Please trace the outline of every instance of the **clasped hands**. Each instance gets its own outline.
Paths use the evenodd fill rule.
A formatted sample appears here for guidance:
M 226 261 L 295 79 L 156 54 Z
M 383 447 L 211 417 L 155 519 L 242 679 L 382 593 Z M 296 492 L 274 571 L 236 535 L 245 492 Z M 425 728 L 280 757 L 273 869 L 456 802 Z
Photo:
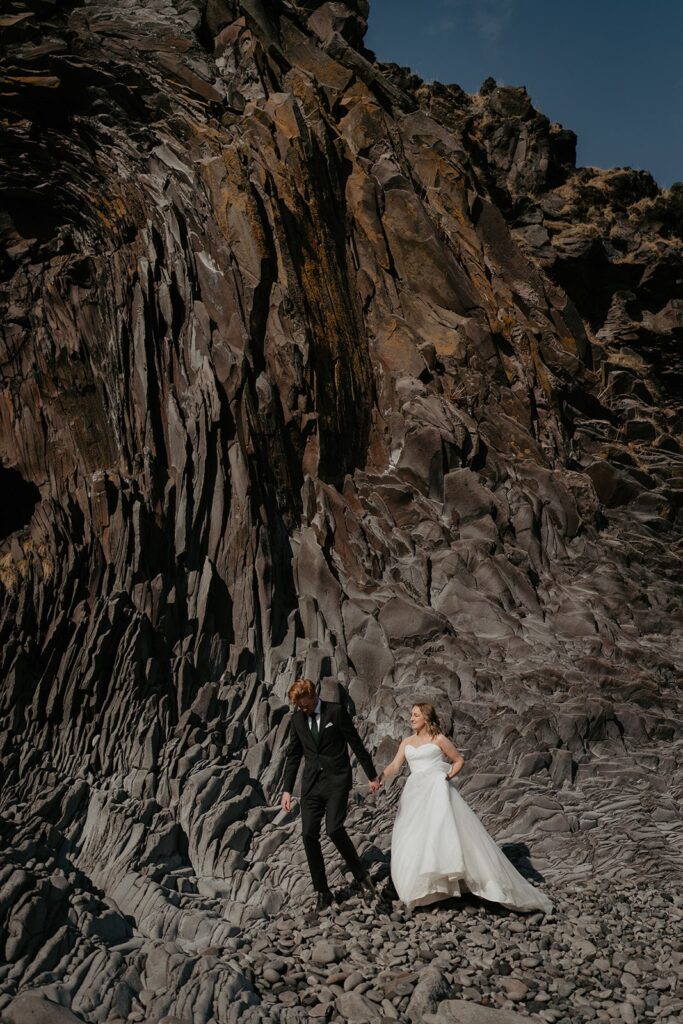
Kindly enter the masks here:
M 286 813 L 290 813 L 292 806 L 292 795 L 288 792 L 283 792 L 281 799 L 281 808 Z M 383 781 L 383 777 L 377 777 L 369 782 L 368 786 L 371 793 L 374 794 L 380 789 Z
M 374 795 L 377 793 L 385 781 L 384 774 L 381 775 L 374 779 L 369 781 L 368 786 L 370 793 Z M 290 812 L 292 804 L 292 798 L 290 793 L 285 792 L 282 796 L 281 801 L 281 807 L 286 813 Z M 446 780 L 450 780 L 454 777 L 455 773 L 449 772 L 446 776 Z

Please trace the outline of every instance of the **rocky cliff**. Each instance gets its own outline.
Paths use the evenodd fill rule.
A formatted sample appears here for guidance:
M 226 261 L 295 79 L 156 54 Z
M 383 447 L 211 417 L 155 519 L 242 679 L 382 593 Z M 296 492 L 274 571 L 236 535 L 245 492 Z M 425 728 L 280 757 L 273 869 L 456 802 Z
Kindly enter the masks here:
M 3 15 L 0 396 L 0 830 L 1 1009 L 12 1022 L 57 1011 L 85 1021 L 178 1021 L 373 1019 L 371 1011 L 419 1020 L 415 992 L 475 991 L 452 968 L 429 990 L 429 951 L 400 950 L 369 998 L 345 981 L 341 953 L 315 954 L 318 927 L 302 918 L 309 890 L 296 821 L 277 814 L 289 684 L 300 673 L 341 681 L 380 765 L 406 732 L 411 699 L 432 700 L 467 760 L 461 790 L 486 823 L 570 905 L 578 892 L 655 886 L 643 906 L 664 905 L 680 924 L 683 761 L 680 703 L 683 314 L 683 188 L 662 192 L 646 172 L 575 167 L 575 136 L 535 111 L 525 91 L 486 81 L 476 96 L 379 63 L 363 45 L 368 4 L 271 0 L 152 0 L 117 5 L 13 0 Z M 594 1019 L 589 947 L 616 896 L 528 937 L 527 957 L 565 941 L 545 990 L 567 1020 Z M 624 983 L 622 966 L 649 945 L 624 924 L 629 943 L 608 991 L 646 1015 L 677 1013 L 674 998 L 651 980 L 681 964 L 680 941 Z M 384 878 L 396 791 L 365 802 L 359 792 L 350 822 L 366 861 Z M 587 979 L 556 988 L 568 942 L 583 943 Z M 488 964 L 486 1001 L 545 1003 L 497 989 L 486 942 L 464 965 Z M 376 943 L 400 942 L 398 913 L 378 921 Z

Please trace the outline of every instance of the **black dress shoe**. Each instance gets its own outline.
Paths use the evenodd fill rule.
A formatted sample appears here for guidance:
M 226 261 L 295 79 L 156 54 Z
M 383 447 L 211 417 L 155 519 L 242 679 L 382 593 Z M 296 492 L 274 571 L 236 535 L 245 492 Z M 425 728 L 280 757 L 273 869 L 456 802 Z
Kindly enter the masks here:
M 317 893 L 317 898 L 316 909 L 318 913 L 330 907 L 333 902 L 333 897 L 331 891 L 322 891 Z
M 373 880 L 369 874 L 367 874 L 358 881 L 363 899 L 367 903 L 374 901 L 378 895 L 377 889 Z

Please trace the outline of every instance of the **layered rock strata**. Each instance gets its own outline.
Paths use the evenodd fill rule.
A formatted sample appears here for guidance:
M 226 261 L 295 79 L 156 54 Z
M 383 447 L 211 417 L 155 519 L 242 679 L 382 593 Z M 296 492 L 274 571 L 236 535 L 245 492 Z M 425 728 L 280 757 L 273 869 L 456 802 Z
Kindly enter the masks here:
M 0 682 L 2 1014 L 85 1021 L 363 1020 L 378 1005 L 389 1019 L 417 1019 L 451 995 L 567 1021 L 624 1017 L 672 1019 L 681 1007 L 656 974 L 680 968 L 682 739 L 680 704 L 683 260 L 681 187 L 662 192 L 645 172 L 575 168 L 574 136 L 535 111 L 526 93 L 488 80 L 475 97 L 380 63 L 362 46 L 368 5 L 214 0 L 112 5 L 29 0 L 2 14 L 2 330 L 0 336 Z M 433 701 L 467 761 L 461 791 L 514 858 L 559 898 L 556 924 L 528 923 L 522 962 L 500 967 L 509 925 L 478 907 L 484 943 L 436 978 L 410 921 L 384 914 L 375 937 L 395 951 L 367 990 L 347 981 L 369 956 L 362 944 L 307 972 L 319 940 L 339 944 L 360 908 L 351 900 L 347 921 L 305 922 L 309 890 L 297 822 L 277 813 L 289 684 L 300 673 L 341 681 L 379 765 L 394 752 L 415 697 Z M 367 863 L 384 879 L 397 789 L 368 803 L 360 776 L 350 823 Z M 636 922 L 628 929 L 609 908 L 634 906 L 646 875 L 653 909 L 663 900 L 674 931 L 653 958 Z M 609 964 L 564 980 L 575 938 L 589 966 L 603 945 Z M 469 929 L 466 907 L 424 928 Z M 584 928 L 562 947 L 577 904 Z M 266 964 L 264 936 L 280 959 Z

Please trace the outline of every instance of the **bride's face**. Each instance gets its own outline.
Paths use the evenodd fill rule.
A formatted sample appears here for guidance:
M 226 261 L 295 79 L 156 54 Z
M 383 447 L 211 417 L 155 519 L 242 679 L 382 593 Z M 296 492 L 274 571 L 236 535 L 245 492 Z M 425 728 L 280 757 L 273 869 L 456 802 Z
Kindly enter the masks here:
M 410 724 L 413 731 L 417 733 L 426 725 L 426 720 L 419 707 L 413 706 L 411 711 Z

